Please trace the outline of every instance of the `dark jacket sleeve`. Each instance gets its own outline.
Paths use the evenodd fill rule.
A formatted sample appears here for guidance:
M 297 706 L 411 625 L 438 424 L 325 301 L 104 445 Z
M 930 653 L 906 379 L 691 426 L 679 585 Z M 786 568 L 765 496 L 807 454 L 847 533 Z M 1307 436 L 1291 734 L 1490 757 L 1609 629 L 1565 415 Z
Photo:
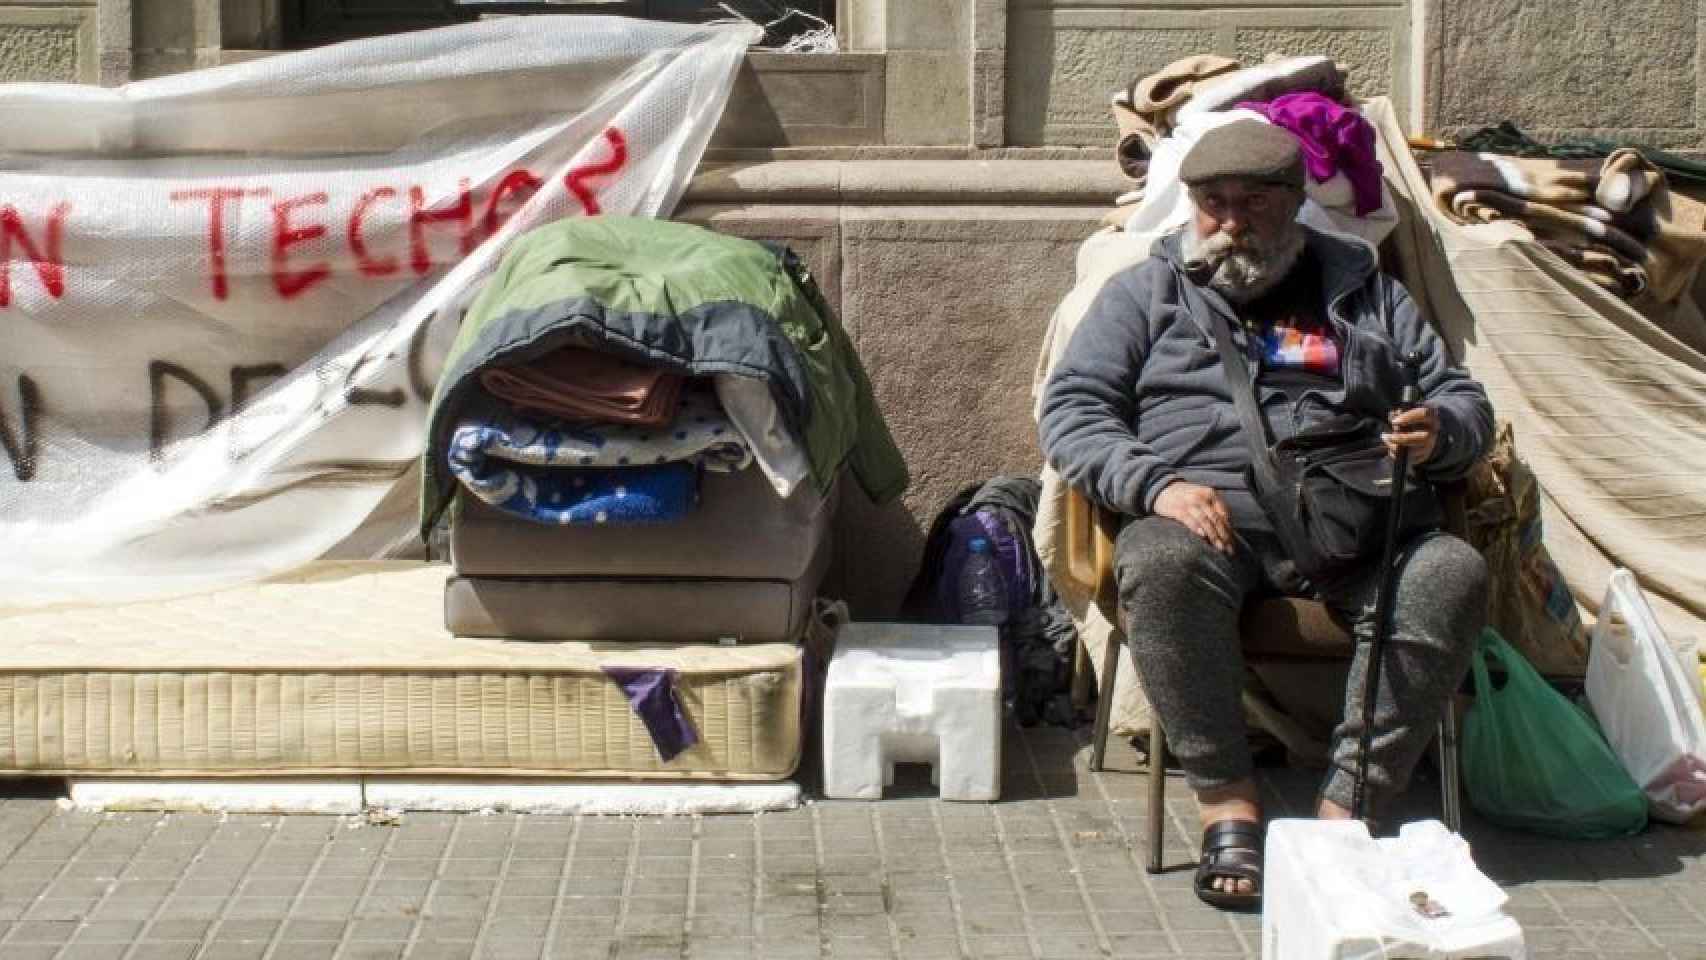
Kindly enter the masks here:
M 1046 458 L 1068 484 L 1104 507 L 1132 515 L 1148 514 L 1157 495 L 1175 476 L 1170 465 L 1137 438 L 1133 430 L 1138 386 L 1149 348 L 1148 316 L 1136 293 L 1137 268 L 1116 274 L 1102 289 L 1079 324 L 1046 386 L 1039 423 L 1040 443 Z
M 1382 274 L 1380 280 L 1387 301 L 1393 340 L 1403 355 L 1418 351 L 1422 358 L 1419 381 L 1425 402 L 1435 407 L 1439 413 L 1441 437 L 1433 457 L 1420 470 L 1430 480 L 1443 483 L 1461 478 L 1490 449 L 1494 432 L 1494 413 L 1484 387 L 1454 362 L 1444 341 L 1420 313 L 1401 283 Z

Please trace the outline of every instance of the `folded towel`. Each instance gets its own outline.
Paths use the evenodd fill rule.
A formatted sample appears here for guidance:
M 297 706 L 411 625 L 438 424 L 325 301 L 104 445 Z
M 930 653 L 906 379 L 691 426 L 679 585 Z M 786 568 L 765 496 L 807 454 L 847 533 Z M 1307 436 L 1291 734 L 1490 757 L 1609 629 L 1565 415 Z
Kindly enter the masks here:
M 660 427 L 674 418 L 685 378 L 658 367 L 635 364 L 610 354 L 578 349 L 562 349 L 517 366 L 488 368 L 479 375 L 485 391 L 517 408 L 571 420 L 592 420 Z

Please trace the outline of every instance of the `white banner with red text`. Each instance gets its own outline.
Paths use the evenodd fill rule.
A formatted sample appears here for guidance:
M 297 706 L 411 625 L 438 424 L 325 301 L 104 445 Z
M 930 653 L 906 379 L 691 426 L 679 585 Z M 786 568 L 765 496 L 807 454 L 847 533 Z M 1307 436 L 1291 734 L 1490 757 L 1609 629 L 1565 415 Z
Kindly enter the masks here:
M 704 150 L 756 27 L 671 25 L 607 17 L 512 17 L 338 45 L 107 89 L 53 84 L 0 84 L 0 310 L 5 347 L 0 356 L 0 608 L 137 597 L 264 577 L 322 558 L 397 555 L 414 544 L 416 467 L 438 366 L 467 304 L 517 234 L 559 217 L 613 213 L 663 217 L 673 209 Z

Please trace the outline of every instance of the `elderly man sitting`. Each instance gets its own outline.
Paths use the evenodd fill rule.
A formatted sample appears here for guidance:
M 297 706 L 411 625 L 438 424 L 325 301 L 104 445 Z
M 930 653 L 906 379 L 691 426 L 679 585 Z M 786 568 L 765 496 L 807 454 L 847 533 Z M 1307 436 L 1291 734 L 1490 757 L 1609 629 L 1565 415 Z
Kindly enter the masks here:
M 1430 482 L 1459 478 L 1491 442 L 1492 411 L 1482 388 L 1458 368 L 1398 283 L 1381 273 L 1370 248 L 1298 224 L 1304 174 L 1297 141 L 1283 129 L 1246 119 L 1210 131 L 1185 157 L 1180 172 L 1195 208 L 1194 221 L 1163 240 L 1147 260 L 1110 278 L 1085 316 L 1047 386 L 1040 423 L 1043 450 L 1066 481 L 1102 506 L 1132 517 L 1115 541 L 1120 618 L 1143 682 L 1199 803 L 1205 829 L 1196 884 L 1199 897 L 1219 906 L 1255 906 L 1261 897 L 1261 814 L 1243 722 L 1239 611 L 1247 599 L 1267 592 L 1316 597 L 1362 639 L 1371 638 L 1380 576 L 1378 549 L 1317 584 L 1303 580 L 1247 479 L 1254 456 L 1232 390 L 1253 390 L 1266 434 L 1257 444 L 1274 444 L 1331 418 L 1368 417 L 1372 458 L 1408 447 L 1414 475 L 1406 515 L 1438 514 Z M 1442 702 L 1459 685 L 1485 617 L 1486 569 L 1479 555 L 1460 539 L 1428 528 L 1409 531 L 1401 550 L 1391 633 L 1374 710 L 1368 784 L 1374 804 L 1401 789 L 1424 749 Z M 1357 760 L 1368 644 L 1360 644 L 1317 809 L 1319 817 L 1348 818 Z M 1399 358 L 1419 352 L 1422 405 L 1395 412 L 1404 380 Z M 1253 382 L 1233 383 L 1217 349 L 1216 326 L 1245 357 Z

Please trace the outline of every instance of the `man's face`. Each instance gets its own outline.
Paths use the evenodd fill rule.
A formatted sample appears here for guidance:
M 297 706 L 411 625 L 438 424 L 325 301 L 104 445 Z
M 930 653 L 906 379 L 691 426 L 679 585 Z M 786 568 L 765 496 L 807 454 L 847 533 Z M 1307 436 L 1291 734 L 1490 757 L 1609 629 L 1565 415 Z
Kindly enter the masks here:
M 1276 285 L 1296 261 L 1303 247 L 1303 232 L 1295 220 L 1302 198 L 1300 191 L 1284 186 L 1230 178 L 1198 185 L 1189 190 L 1195 214 L 1192 227 L 1187 234 L 1183 252 L 1189 269 L 1204 276 L 1208 284 L 1235 302 L 1252 300 Z

